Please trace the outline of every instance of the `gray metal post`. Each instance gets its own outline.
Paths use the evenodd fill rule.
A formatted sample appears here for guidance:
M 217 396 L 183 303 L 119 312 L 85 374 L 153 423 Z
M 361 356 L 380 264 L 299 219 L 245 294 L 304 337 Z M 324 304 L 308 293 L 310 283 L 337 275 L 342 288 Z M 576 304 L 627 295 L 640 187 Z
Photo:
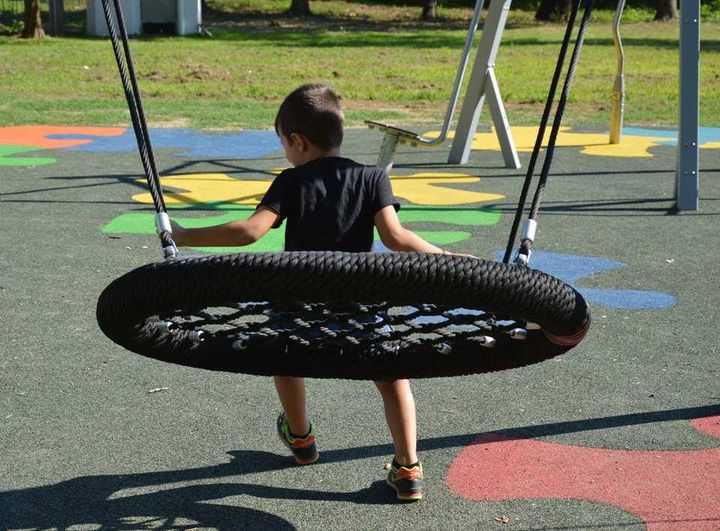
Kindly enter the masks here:
M 700 0 L 683 0 L 680 5 L 680 48 L 679 71 L 679 123 L 676 178 L 676 210 L 690 210 L 697 211 L 699 207 L 699 151 L 698 147 L 699 125 L 699 64 L 700 42 Z
M 498 88 L 494 76 L 494 66 L 502 35 L 512 0 L 490 0 L 484 27 L 478 50 L 459 118 L 457 127 L 448 160 L 451 164 L 465 164 L 468 160 L 484 99 L 487 94 L 492 92 L 492 97 L 487 98 L 505 162 L 508 168 L 519 169 L 520 165 L 505 114 Z

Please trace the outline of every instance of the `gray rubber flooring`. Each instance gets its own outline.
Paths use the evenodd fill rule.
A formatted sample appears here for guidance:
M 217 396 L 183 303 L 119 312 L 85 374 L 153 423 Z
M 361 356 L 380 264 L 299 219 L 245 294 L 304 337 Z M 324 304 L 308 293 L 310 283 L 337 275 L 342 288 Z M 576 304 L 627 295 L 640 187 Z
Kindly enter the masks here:
M 112 279 L 133 268 L 160 258 L 157 240 L 152 234 L 103 232 L 109 222 L 124 215 L 150 211 L 131 197 L 144 191 L 136 152 L 45 150 L 23 153 L 24 157 L 52 157 L 54 164 L 0 165 L 0 528 L 18 529 L 719 529 L 720 389 L 717 310 L 720 281 L 720 149 L 701 149 L 700 211 L 679 213 L 673 210 L 675 147 L 655 144 L 644 158 L 588 155 L 579 147 L 562 147 L 556 154 L 539 221 L 537 261 L 586 292 L 594 313 L 590 335 L 571 352 L 547 362 L 501 373 L 415 381 L 420 451 L 426 473 L 426 498 L 414 505 L 397 504 L 384 483 L 384 466 L 393 456 L 378 394 L 370 382 L 308 380 L 311 417 L 318 435 L 322 458 L 314 466 L 296 467 L 276 438 L 273 427 L 279 407 L 269 378 L 195 370 L 142 358 L 111 343 L 97 328 L 94 313 L 98 294 Z M 492 259 L 504 247 L 525 170 L 506 170 L 497 151 L 475 150 L 467 166 L 446 166 L 447 148 L 424 152 L 402 147 L 393 172 L 394 180 L 430 173 L 460 174 L 481 179 L 423 184 L 417 197 L 448 189 L 457 196 L 456 204 L 444 204 L 446 219 L 416 217 L 407 226 L 429 235 L 451 231 L 468 234 L 447 248 Z M 157 149 L 161 174 L 222 173 L 233 179 L 269 179 L 268 170 L 286 166 L 281 152 L 234 160 L 191 159 L 174 149 Z M 372 164 L 381 140 L 376 132 L 348 130 L 344 154 Z M 484 208 L 499 215 L 495 224 L 472 224 L 456 212 Z M 479 202 L 462 192 L 497 194 L 502 198 Z M 690 472 L 693 483 L 671 482 L 675 470 Z M 501 453 L 507 461 L 483 461 L 483 450 Z M 548 450 L 553 457 L 546 468 L 535 468 Z M 401 198 L 407 211 L 427 206 Z M 492 443 L 477 438 L 490 432 L 503 437 Z

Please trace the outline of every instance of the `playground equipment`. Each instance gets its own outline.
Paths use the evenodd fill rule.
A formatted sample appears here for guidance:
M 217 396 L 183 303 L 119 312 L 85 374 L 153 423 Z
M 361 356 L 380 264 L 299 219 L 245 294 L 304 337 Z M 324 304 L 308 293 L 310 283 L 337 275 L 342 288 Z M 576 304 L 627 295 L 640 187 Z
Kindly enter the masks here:
M 465 256 L 425 253 L 361 253 L 328 251 L 268 253 L 245 253 L 178 259 L 139 92 L 119 0 L 102 0 L 104 11 L 143 166 L 156 210 L 156 225 L 166 261 L 138 268 L 113 281 L 98 298 L 97 313 L 98 325 L 109 338 L 128 349 L 148 357 L 194 367 L 262 375 L 280 375 L 361 379 L 386 379 L 449 376 L 514 368 L 551 358 L 577 345 L 586 335 L 590 322 L 589 308 L 581 294 L 561 280 L 528 267 L 542 191 L 545 186 L 564 109 L 594 1 L 588 0 L 553 122 L 545 162 L 523 234 L 517 263 L 488 261 Z M 581 0 L 577 0 L 570 16 L 532 157 L 537 158 Z M 531 164 L 513 226 L 518 226 L 534 168 Z M 111 14 L 111 1 L 116 15 L 118 30 Z
M 625 4 L 625 0 L 618 0 L 618 2 L 613 22 L 613 38 L 616 52 L 617 62 L 617 67 L 612 99 L 609 144 L 619 144 L 622 137 L 622 131 L 624 111 L 625 92 L 624 71 L 624 52 L 620 32 L 620 24 Z
M 494 125 L 500 144 L 506 167 L 516 169 L 520 167 L 519 161 L 494 72 L 494 67 L 511 0 L 490 0 L 486 20 L 454 139 L 448 162 L 464 164 L 468 158 L 483 102 L 486 96 Z M 394 154 L 399 143 L 404 143 L 417 147 L 436 147 L 444 142 L 451 125 L 481 12 L 485 0 L 477 0 L 475 6 L 441 131 L 437 137 L 425 137 L 420 134 L 379 122 L 365 121 L 369 127 L 383 132 L 384 136 L 377 164 L 388 171 L 392 168 Z
M 698 146 L 699 126 L 699 63 L 700 41 L 700 0 L 689 0 L 681 2 L 680 21 L 679 95 L 679 123 L 675 188 L 676 210 L 690 210 L 697 211 L 699 207 L 699 150 Z
M 681 3 L 680 20 L 679 98 L 677 162 L 675 184 L 676 209 L 697 211 L 699 207 L 699 66 L 700 38 L 700 0 L 689 0 Z M 619 0 L 616 10 L 613 25 L 613 34 L 617 58 L 617 70 L 613 92 L 609 143 L 614 144 L 621 143 L 625 92 L 624 75 L 624 54 L 619 32 L 620 22 L 626 0 Z

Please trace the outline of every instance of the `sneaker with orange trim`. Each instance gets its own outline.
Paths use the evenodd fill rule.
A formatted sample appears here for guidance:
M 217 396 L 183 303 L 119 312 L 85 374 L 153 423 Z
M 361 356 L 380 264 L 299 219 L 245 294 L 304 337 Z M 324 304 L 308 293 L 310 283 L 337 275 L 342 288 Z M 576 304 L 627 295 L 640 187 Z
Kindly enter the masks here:
M 277 420 L 277 429 L 278 435 L 283 444 L 290 449 L 296 462 L 304 465 L 314 463 L 319 458 L 319 454 L 316 442 L 316 438 L 311 423 L 309 433 L 304 437 L 298 437 L 291 434 L 287 419 L 283 411 L 279 416 Z
M 421 499 L 423 495 L 422 491 L 423 483 L 423 470 L 420 462 L 408 467 L 399 465 L 393 461 L 386 483 L 390 487 L 395 490 L 398 500 L 407 501 L 416 501 Z

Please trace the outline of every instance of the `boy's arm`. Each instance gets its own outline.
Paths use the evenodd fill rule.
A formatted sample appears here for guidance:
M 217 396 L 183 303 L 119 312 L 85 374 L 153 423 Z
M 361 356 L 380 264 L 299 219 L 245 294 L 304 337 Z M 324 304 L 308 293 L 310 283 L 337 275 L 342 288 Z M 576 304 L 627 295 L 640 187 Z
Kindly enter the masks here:
M 385 246 L 394 251 L 410 251 L 431 253 L 452 254 L 447 251 L 432 244 L 426 241 L 411 231 L 402 226 L 395 209 L 392 205 L 388 205 L 377 212 L 374 217 L 374 222 L 380 236 L 382 242 Z
M 175 222 L 171 221 L 173 241 L 179 246 L 203 247 L 224 246 L 241 246 L 253 243 L 266 234 L 277 221 L 279 217 L 278 213 L 262 205 L 247 219 L 224 224 L 200 228 L 184 228 Z

